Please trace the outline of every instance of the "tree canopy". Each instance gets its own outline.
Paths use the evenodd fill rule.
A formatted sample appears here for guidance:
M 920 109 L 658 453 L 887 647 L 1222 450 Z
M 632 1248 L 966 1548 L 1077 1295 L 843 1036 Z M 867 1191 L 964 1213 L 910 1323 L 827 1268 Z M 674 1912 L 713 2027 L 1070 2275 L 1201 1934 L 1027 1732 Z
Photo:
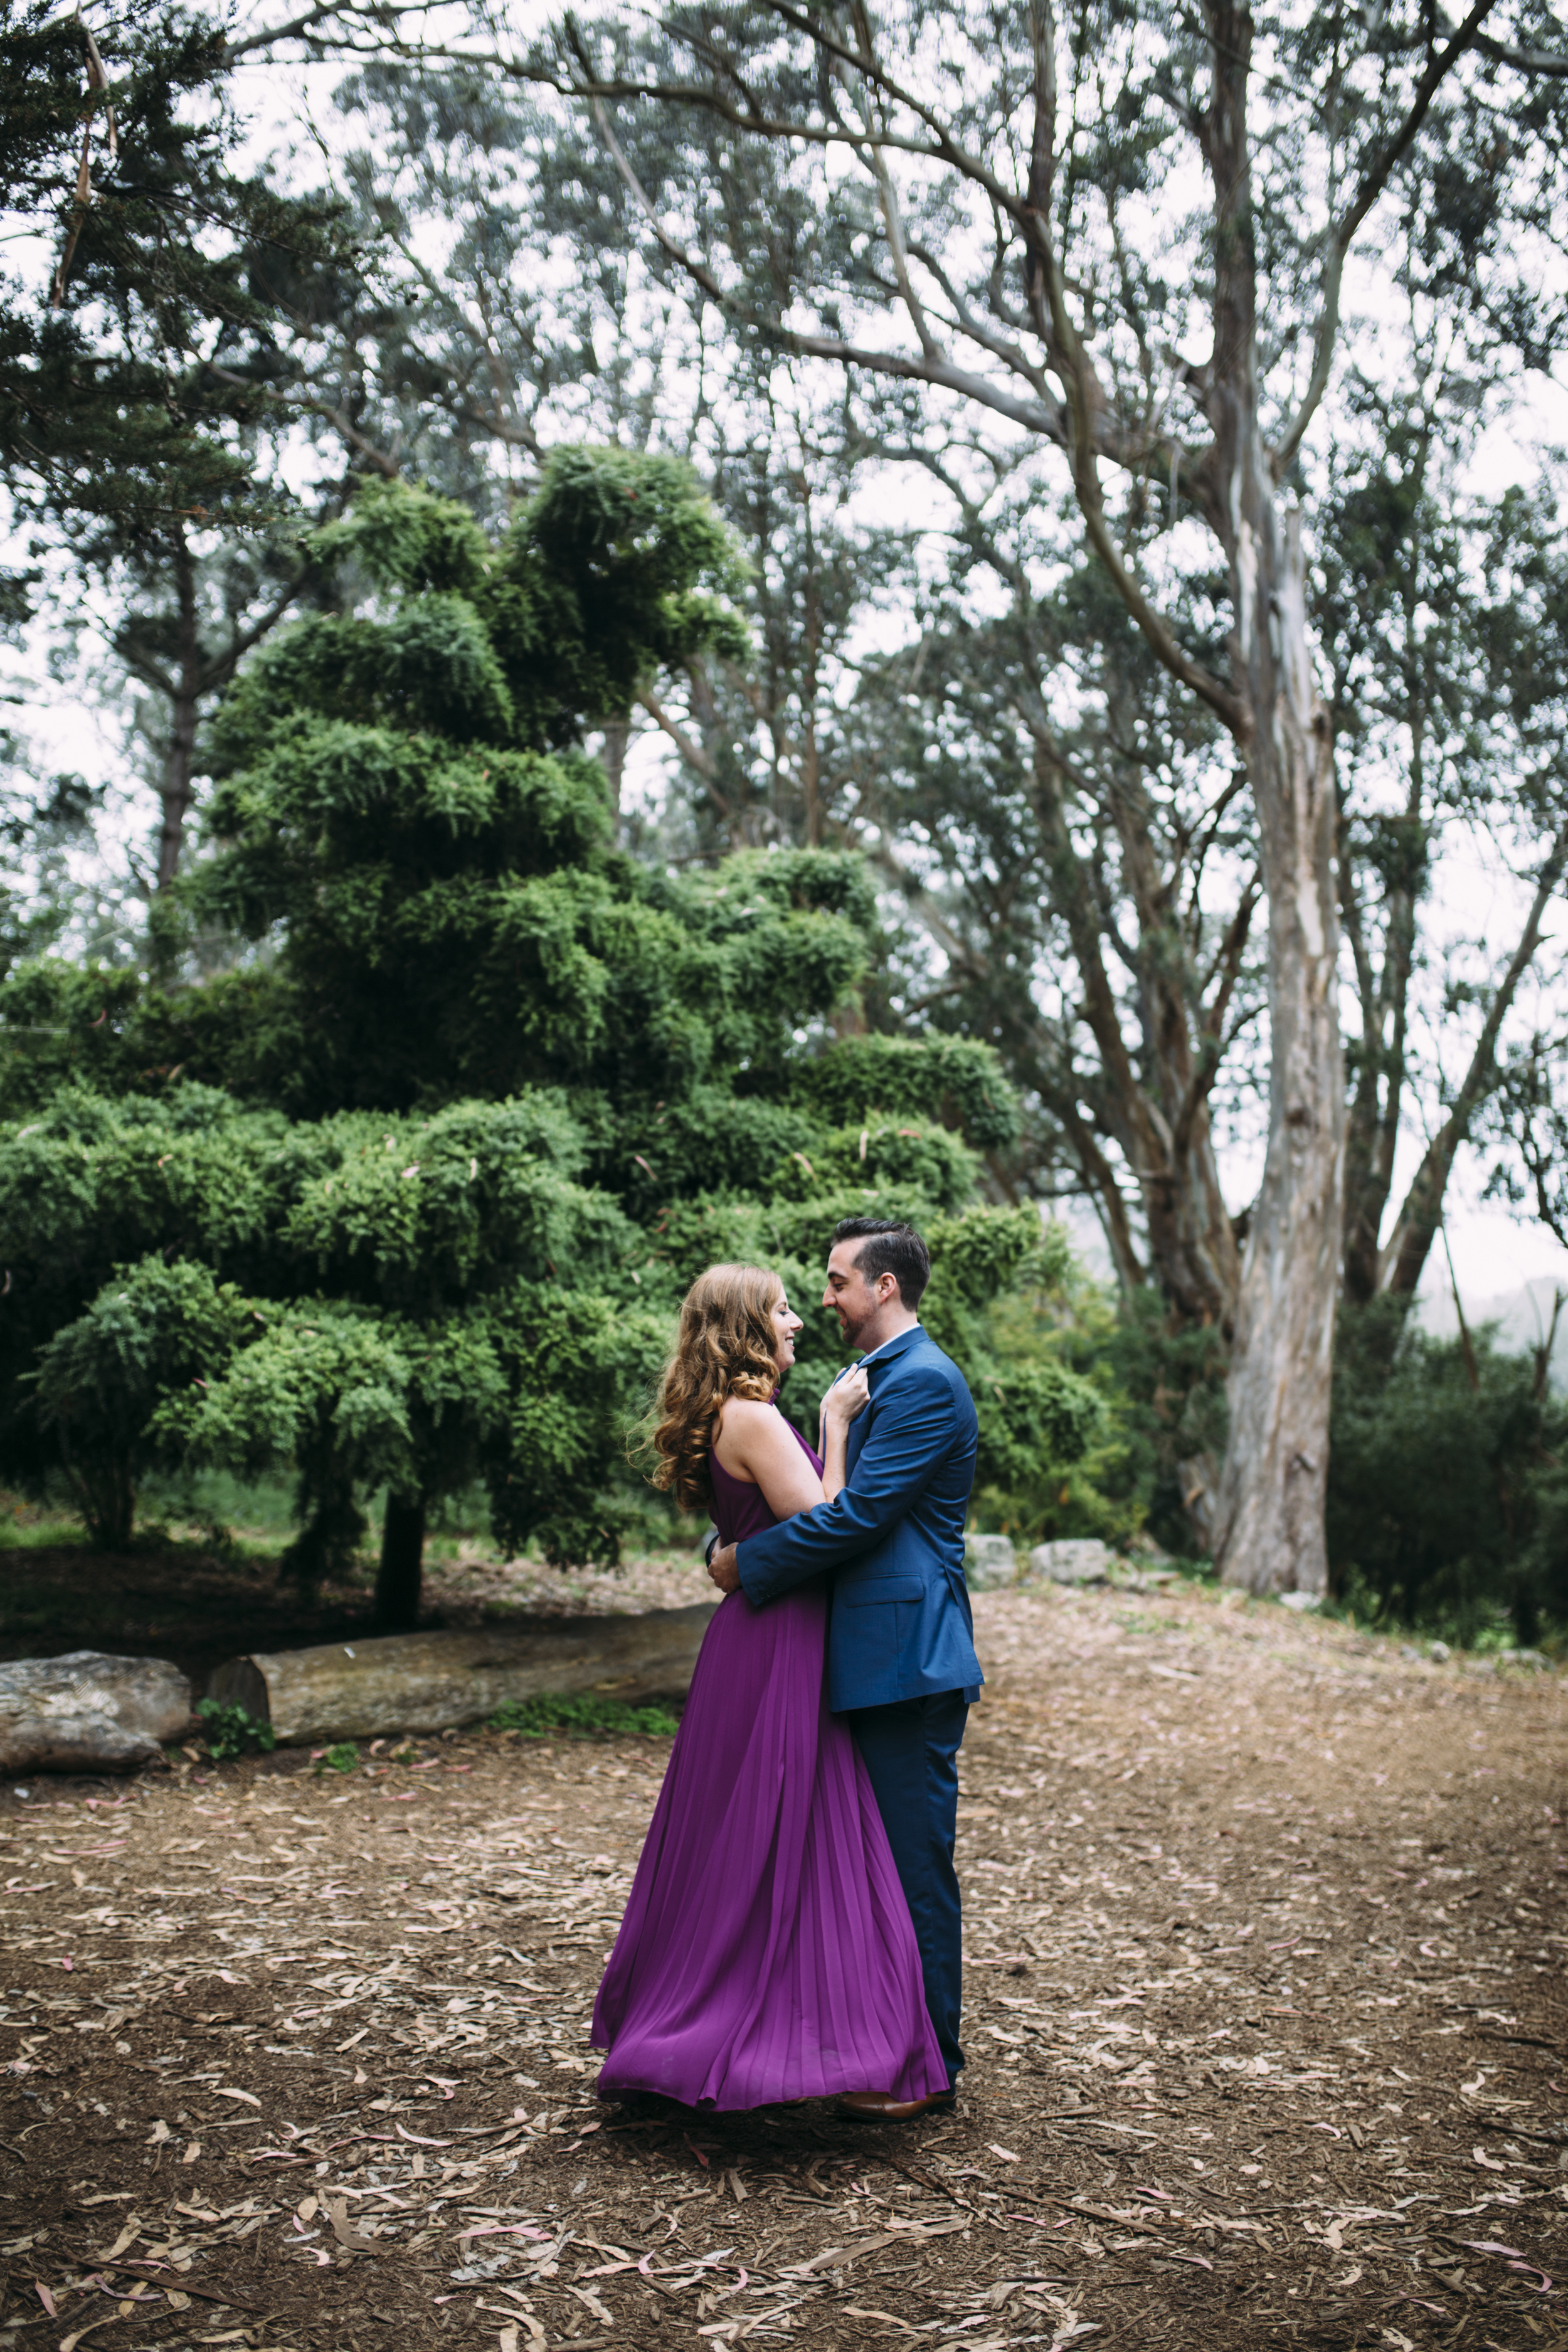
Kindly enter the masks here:
M 247 127 L 227 100 L 231 54 L 221 18 L 160 0 L 124 0 L 88 20 L 36 0 L 7 0 L 0 19 L 0 176 L 14 247 L 26 241 L 41 267 L 7 269 L 0 282 L 0 475 L 27 506 L 80 538 L 165 530 L 177 517 L 242 516 L 253 503 L 252 465 L 242 430 L 264 413 L 268 358 L 284 323 L 309 304 L 310 279 L 339 255 L 336 204 L 284 191 L 243 163 Z

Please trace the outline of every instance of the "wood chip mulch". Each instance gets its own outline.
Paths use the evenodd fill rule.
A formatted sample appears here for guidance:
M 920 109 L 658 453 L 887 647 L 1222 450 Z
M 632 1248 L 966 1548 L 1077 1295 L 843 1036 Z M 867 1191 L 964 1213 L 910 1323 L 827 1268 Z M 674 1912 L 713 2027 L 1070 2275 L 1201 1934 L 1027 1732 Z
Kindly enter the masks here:
M 424 2352 L 426 2347 L 891 2346 L 977 2352 L 1015 2347 L 1427 2347 L 1539 2352 L 1568 2345 L 1568 2000 L 1564 1996 L 1568 1683 L 1553 1675 L 1436 1666 L 1337 1627 L 1182 1588 L 1159 1595 L 993 1593 L 976 1603 L 990 1688 L 965 1746 L 961 1857 L 967 1907 L 967 2073 L 957 2115 L 858 2131 L 822 2104 L 730 2117 L 597 2106 L 586 2021 L 668 1751 L 657 1739 L 535 1742 L 481 1734 L 380 1749 L 344 1777 L 294 1753 L 116 1784 L 39 1781 L 0 1792 L 5 2113 L 0 2119 L 0 2347 Z

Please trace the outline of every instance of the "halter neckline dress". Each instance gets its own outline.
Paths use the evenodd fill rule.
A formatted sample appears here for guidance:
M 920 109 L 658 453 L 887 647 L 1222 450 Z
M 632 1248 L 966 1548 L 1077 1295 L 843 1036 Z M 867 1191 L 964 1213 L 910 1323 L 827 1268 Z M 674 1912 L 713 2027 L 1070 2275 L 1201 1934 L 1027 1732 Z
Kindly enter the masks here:
M 726 1597 L 710 1622 L 619 1933 L 595 2004 L 591 2040 L 609 2054 L 597 2084 L 605 2098 L 655 2091 L 692 2107 L 736 2110 L 858 2090 L 887 2090 L 904 2099 L 946 2093 L 949 2080 L 926 2007 L 917 1939 L 868 1777 L 847 1725 L 825 1703 L 828 1581 L 817 1578 L 759 1611 L 740 1591 Z M 727 1544 L 777 1523 L 760 1491 L 710 1457 L 716 1527 Z M 822 1462 L 792 1430 L 820 1475 Z

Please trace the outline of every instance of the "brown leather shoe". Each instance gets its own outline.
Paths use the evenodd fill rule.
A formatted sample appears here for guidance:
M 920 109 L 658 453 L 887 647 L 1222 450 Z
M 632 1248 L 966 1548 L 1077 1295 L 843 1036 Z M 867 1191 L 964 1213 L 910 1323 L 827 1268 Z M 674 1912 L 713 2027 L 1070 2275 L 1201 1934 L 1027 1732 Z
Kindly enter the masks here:
M 905 2121 L 933 2111 L 951 2111 L 956 2104 L 956 2090 L 910 2100 L 899 2100 L 890 2093 L 868 2092 L 845 2094 L 838 2099 L 837 2112 L 846 2119 L 882 2123 Z

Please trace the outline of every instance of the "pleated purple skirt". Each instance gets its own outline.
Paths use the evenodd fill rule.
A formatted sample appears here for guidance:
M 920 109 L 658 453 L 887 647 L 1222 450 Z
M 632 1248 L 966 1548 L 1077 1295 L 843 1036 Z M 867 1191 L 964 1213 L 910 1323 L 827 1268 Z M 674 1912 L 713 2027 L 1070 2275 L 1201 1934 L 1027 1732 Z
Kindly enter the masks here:
M 825 1706 L 826 1586 L 816 1581 L 757 1612 L 741 1592 L 726 1598 L 710 1624 L 622 1925 L 595 2003 L 592 2042 L 609 2054 L 597 2085 L 606 2098 L 651 2090 L 689 2105 L 734 2110 L 867 2088 L 912 2098 L 947 2091 L 947 2077 L 924 2002 L 918 1945 L 869 1780 L 846 1724 Z

